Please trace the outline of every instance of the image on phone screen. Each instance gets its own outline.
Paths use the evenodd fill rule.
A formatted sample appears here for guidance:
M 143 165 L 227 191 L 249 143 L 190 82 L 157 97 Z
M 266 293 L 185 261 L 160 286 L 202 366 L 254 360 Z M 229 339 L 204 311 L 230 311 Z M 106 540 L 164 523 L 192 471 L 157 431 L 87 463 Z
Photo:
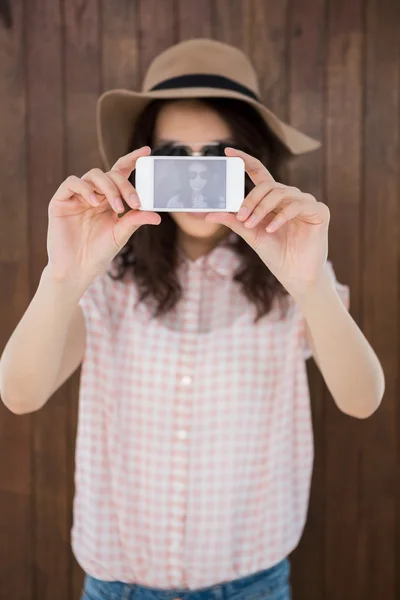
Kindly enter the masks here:
M 200 158 L 195 160 L 170 160 L 154 159 L 154 208 L 165 208 L 170 210 L 179 209 L 215 209 L 226 209 L 226 160 L 204 160 Z

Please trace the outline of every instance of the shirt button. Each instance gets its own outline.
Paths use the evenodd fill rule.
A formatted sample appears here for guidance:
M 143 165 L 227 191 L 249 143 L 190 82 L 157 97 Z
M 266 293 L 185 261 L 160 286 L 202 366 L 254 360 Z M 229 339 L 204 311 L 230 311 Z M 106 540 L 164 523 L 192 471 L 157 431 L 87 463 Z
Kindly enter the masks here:
M 176 434 L 179 439 L 183 440 L 187 439 L 188 435 L 187 431 L 183 430 L 177 431 L 177 434 Z
M 182 377 L 181 381 L 181 385 L 184 386 L 190 386 L 192 383 L 192 377 L 187 375 L 183 377 Z

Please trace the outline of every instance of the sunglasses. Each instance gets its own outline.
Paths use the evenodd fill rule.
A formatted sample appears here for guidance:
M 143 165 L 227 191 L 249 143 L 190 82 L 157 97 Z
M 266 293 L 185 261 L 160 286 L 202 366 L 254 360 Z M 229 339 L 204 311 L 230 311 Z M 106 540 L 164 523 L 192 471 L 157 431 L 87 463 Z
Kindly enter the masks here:
M 209 142 L 198 150 L 195 151 L 191 148 L 183 144 L 175 143 L 166 143 L 152 150 L 152 156 L 191 156 L 214 157 L 225 157 L 225 148 L 233 146 L 227 142 Z
M 188 177 L 189 175 L 189 180 L 194 180 L 198 179 L 202 180 L 206 180 L 206 171 L 189 171 Z

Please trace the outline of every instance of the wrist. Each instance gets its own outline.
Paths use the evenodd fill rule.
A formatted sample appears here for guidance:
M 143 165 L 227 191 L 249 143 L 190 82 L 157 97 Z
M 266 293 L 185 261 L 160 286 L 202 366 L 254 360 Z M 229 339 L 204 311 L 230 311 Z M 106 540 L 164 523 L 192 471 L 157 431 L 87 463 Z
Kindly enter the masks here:
M 305 311 L 309 305 L 313 305 L 317 302 L 325 300 L 329 296 L 336 293 L 333 279 L 326 265 L 325 265 L 318 278 L 311 281 L 293 282 L 285 286 L 288 292 L 299 306 Z
M 63 301 L 75 303 L 78 303 L 83 294 L 90 285 L 91 282 L 86 282 L 79 278 L 73 279 L 59 278 L 54 272 L 50 264 L 48 263 L 43 271 L 40 279 L 39 288 L 44 289 L 50 294 Z

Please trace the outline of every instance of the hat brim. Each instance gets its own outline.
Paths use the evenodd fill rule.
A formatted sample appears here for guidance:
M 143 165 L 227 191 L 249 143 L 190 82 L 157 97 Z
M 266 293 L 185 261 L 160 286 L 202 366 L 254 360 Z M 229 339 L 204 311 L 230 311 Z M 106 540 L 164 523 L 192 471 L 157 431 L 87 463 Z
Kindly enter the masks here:
M 97 104 L 97 128 L 100 152 L 107 169 L 111 169 L 120 156 L 125 155 L 131 150 L 130 146 L 136 120 L 147 105 L 152 101 L 158 99 L 207 98 L 229 98 L 241 100 L 253 106 L 259 113 L 271 131 L 290 153 L 298 155 L 315 150 L 321 146 L 320 142 L 308 136 L 281 120 L 271 111 L 258 101 L 239 92 L 212 88 L 180 88 L 147 92 L 138 92 L 122 89 L 116 89 L 105 92 L 100 97 Z

